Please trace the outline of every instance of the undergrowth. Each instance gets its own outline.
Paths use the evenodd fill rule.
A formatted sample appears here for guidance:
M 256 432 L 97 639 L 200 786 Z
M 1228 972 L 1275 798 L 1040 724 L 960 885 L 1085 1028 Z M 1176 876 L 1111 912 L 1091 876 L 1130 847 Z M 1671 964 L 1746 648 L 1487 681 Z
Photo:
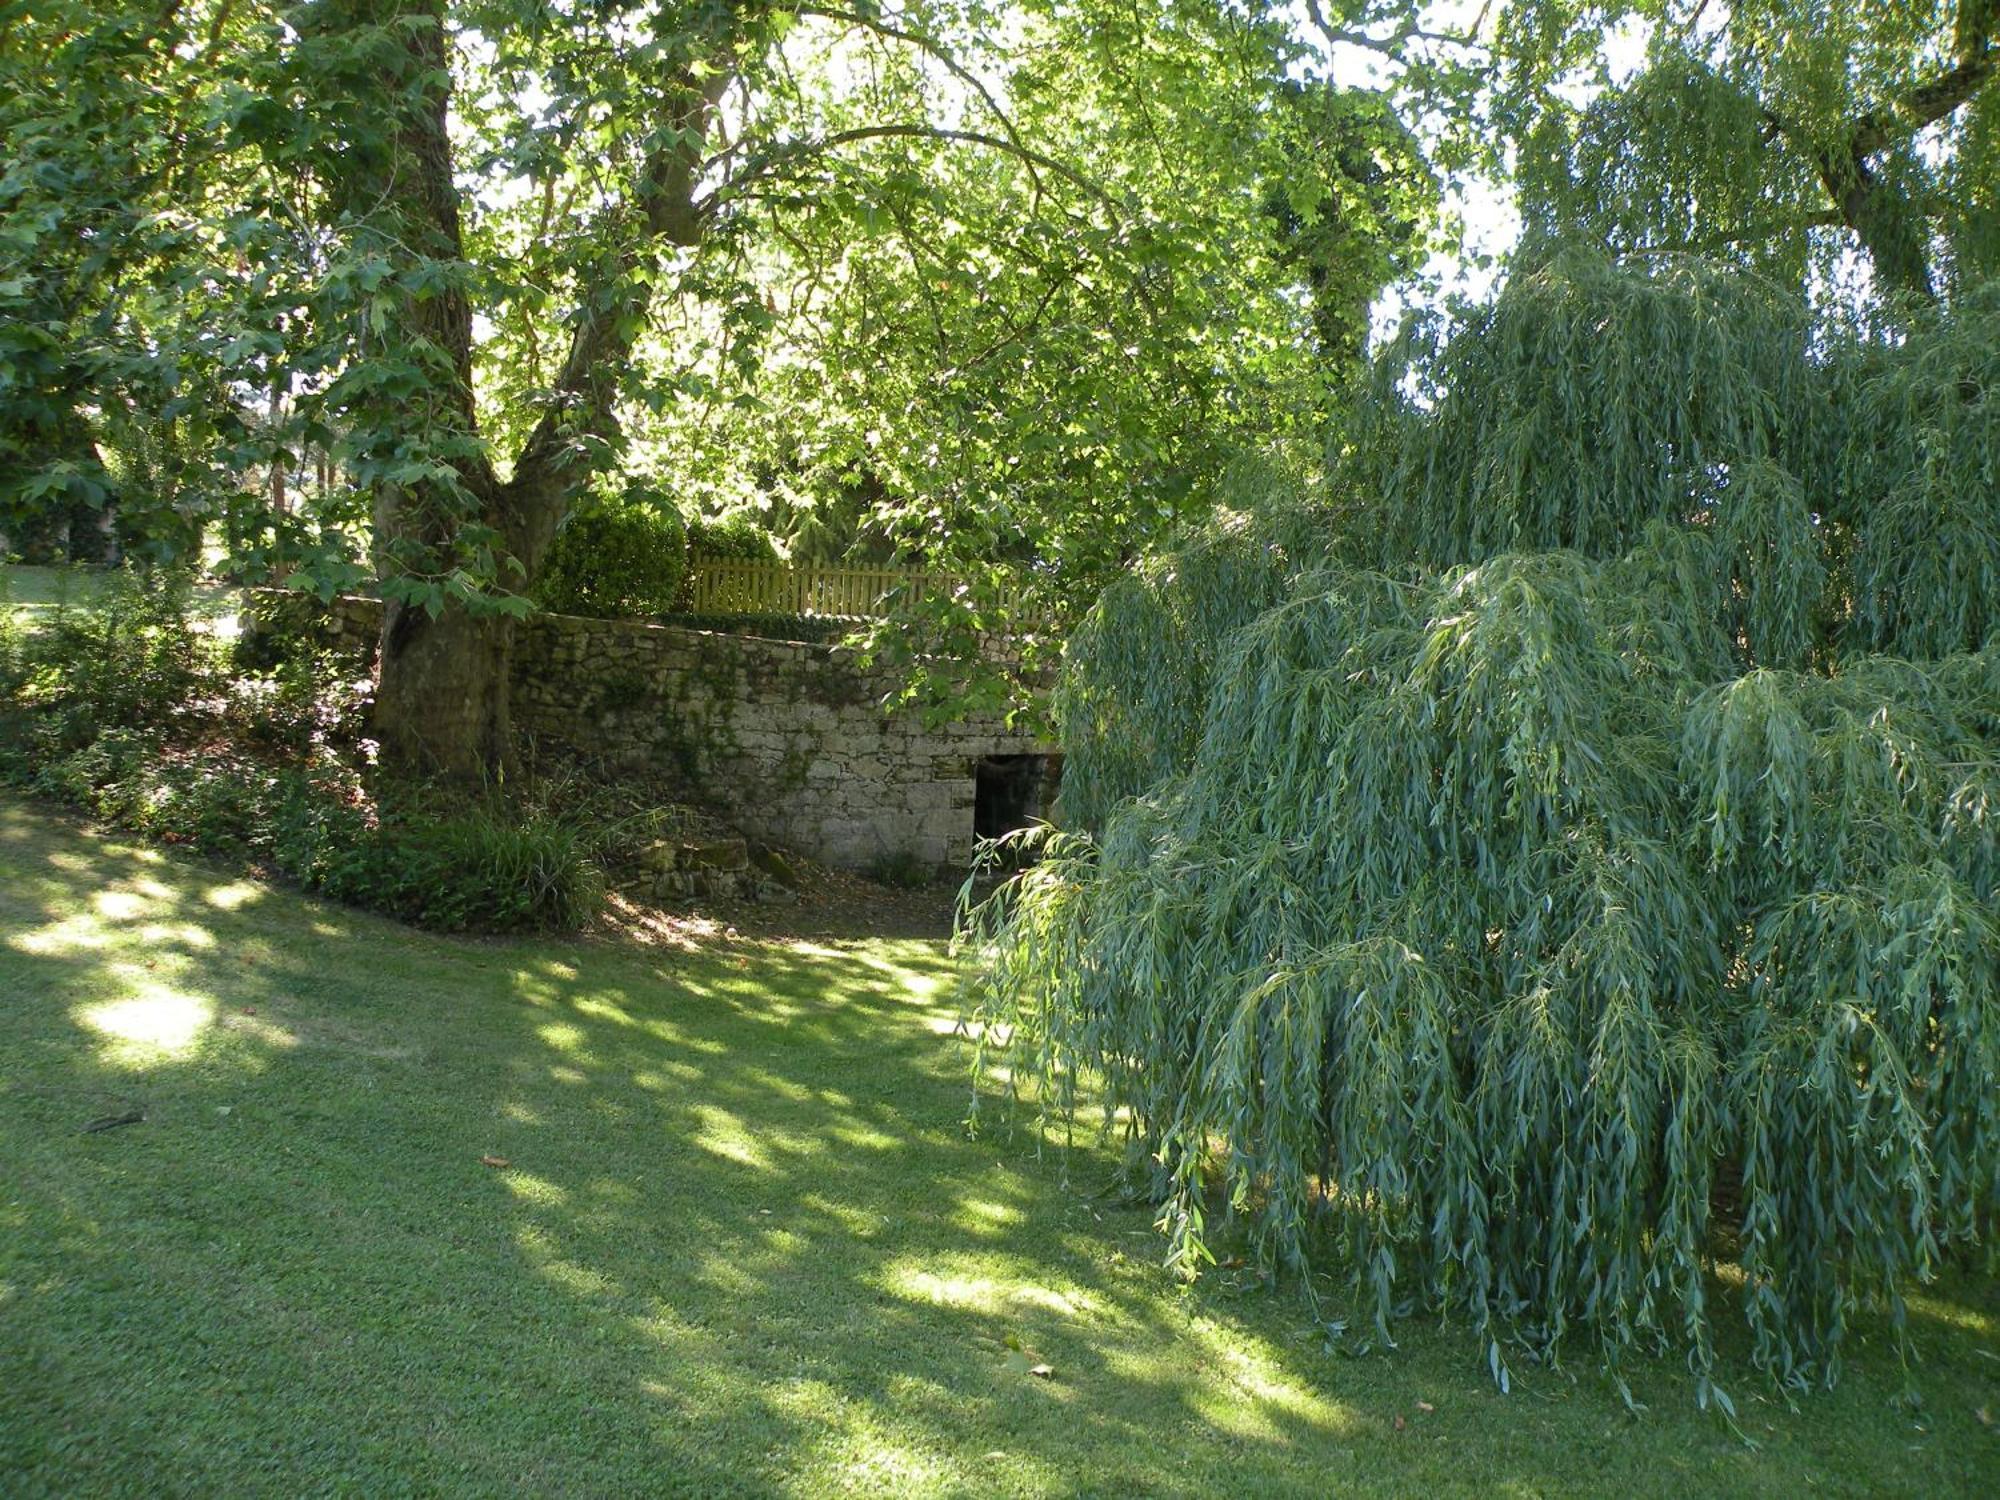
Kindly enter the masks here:
M 61 604 L 32 632 L 0 612 L 0 779 L 158 840 L 240 863 L 342 901 L 443 931 L 569 930 L 590 922 L 602 904 L 604 847 L 628 827 L 629 818 L 606 819 L 574 785 L 548 778 L 482 793 L 390 779 L 374 771 L 364 732 L 369 687 L 335 656 L 303 651 L 286 652 L 267 672 L 243 672 L 220 643 L 193 623 L 185 575 L 138 572 L 116 575 L 85 604 Z

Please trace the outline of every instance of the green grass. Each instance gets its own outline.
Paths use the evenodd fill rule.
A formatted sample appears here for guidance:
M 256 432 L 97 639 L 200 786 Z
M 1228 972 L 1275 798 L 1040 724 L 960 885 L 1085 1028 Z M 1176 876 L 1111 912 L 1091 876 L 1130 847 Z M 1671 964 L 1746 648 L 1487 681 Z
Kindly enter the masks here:
M 1527 1371 L 1506 1398 L 1493 1390 L 1463 1329 L 1411 1326 L 1398 1354 L 1351 1360 L 1324 1353 L 1296 1302 L 1213 1277 L 1189 1295 L 1161 1274 L 1147 1213 L 1089 1196 L 1110 1177 L 1101 1155 L 1037 1156 L 1024 1136 L 968 1138 L 965 1044 L 953 1037 L 948 967 L 935 944 L 741 945 L 695 956 L 571 943 L 483 944 L 435 939 L 74 829 L 35 810 L 0 807 L 0 1495 L 657 1494 L 1992 1493 L 2000 1470 L 2000 1366 L 2000 1300 L 1984 1285 L 1918 1301 L 1924 1409 L 1899 1407 L 1900 1372 L 1872 1329 L 1840 1389 L 1785 1407 L 1746 1374 L 1734 1386 L 1750 1448 L 1693 1405 L 1678 1364 L 1642 1362 L 1635 1420 L 1581 1349 L 1569 1373 Z M 133 1106 L 145 1122 L 87 1135 L 79 1127 Z
M 107 574 L 102 570 L 79 566 L 0 565 L 0 611 L 11 610 L 30 626 L 63 603 L 83 604 L 102 591 Z M 231 587 L 209 584 L 194 590 L 196 615 L 224 634 L 234 634 L 237 591 Z
M 82 603 L 97 591 L 100 576 L 85 568 L 25 565 L 0 565 L 0 603 L 31 620 L 37 615 L 52 609 L 60 602 Z

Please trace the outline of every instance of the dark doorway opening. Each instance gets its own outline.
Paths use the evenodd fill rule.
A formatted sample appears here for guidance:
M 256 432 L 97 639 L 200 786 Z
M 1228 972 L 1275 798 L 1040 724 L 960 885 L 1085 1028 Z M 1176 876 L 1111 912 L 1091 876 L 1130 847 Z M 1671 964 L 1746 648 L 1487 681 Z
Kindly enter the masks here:
M 975 833 L 982 839 L 998 838 L 1047 819 L 1060 775 L 1060 756 L 1024 754 L 989 756 L 974 765 L 975 792 L 974 809 Z

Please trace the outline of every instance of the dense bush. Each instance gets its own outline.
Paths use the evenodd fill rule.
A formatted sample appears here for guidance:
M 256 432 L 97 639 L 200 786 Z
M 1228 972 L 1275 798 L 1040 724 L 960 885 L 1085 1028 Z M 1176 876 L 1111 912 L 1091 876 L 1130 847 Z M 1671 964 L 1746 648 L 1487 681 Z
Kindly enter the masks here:
M 762 562 L 775 561 L 777 555 L 771 536 L 746 515 L 739 514 L 720 520 L 699 518 L 689 523 L 687 530 L 687 547 L 691 556 Z
M 42 764 L 30 786 L 155 839 L 221 857 L 252 860 L 270 873 L 335 899 L 437 930 L 495 932 L 574 929 L 594 917 L 603 895 L 592 840 L 579 823 L 482 804 L 460 805 L 439 793 L 402 789 L 403 812 L 386 816 L 358 775 L 334 766 L 273 766 L 222 752 L 176 753 L 132 731 L 114 730 L 67 756 Z
M 98 575 L 98 585 L 83 602 L 63 600 L 32 635 L 21 633 L 16 648 L 15 691 L 31 696 L 38 707 L 37 730 L 42 738 L 75 749 L 108 730 L 166 726 L 186 716 L 220 685 L 217 653 L 193 623 L 193 579 L 186 571 L 159 569 L 147 571 L 120 570 Z
M 568 517 L 550 549 L 535 584 L 535 598 L 542 608 L 557 613 L 607 618 L 644 617 L 676 608 L 687 570 L 687 535 L 678 513 L 658 499 L 628 496 L 615 499 L 590 498 Z
M 1756 1364 L 1790 1386 L 1834 1378 L 1850 1317 L 1873 1301 L 1902 1327 L 1904 1291 L 1954 1256 L 1993 1258 L 2000 1221 L 2000 919 L 2000 299 L 1975 300 L 1891 345 L 1808 338 L 1805 312 L 1742 276 L 1674 266 L 1650 276 L 1581 260 L 1523 275 L 1458 341 L 1393 363 L 1343 465 L 1349 508 L 1314 560 L 1238 534 L 1110 592 L 1075 643 L 1062 696 L 1070 831 L 977 917 L 983 1031 L 1059 1113 L 1095 1078 L 1153 1175 L 1173 1263 L 1192 1274 L 1210 1256 L 1213 1219 L 1236 1218 L 1267 1269 L 1345 1266 L 1383 1338 L 1397 1309 L 1428 1305 L 1467 1313 L 1503 1382 L 1509 1356 L 1554 1357 L 1567 1330 L 1586 1330 L 1613 1368 L 1626 1350 L 1682 1346 L 1711 1396 L 1715 1263 L 1735 1261 Z
M 273 849 L 285 874 L 334 898 L 443 931 L 571 930 L 588 922 L 601 907 L 602 883 L 591 838 L 582 826 L 565 819 L 522 815 L 514 809 L 482 805 L 451 810 L 419 811 L 402 820 L 362 828 L 323 808 L 316 817 L 309 798 L 295 802 L 291 818 L 278 823 L 285 839 Z
M 5 572 L 0 570 L 0 702 L 11 700 L 19 694 L 26 682 L 28 667 L 26 655 L 26 632 L 18 618 L 8 590 Z

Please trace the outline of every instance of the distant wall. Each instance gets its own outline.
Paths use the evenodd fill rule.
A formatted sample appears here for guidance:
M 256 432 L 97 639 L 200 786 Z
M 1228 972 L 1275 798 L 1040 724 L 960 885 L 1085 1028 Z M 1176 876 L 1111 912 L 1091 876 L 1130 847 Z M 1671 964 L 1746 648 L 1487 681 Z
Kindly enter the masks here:
M 892 674 L 865 667 L 841 648 L 622 621 L 543 615 L 516 627 L 513 715 L 519 731 L 615 768 L 639 767 L 666 772 L 690 800 L 711 807 L 753 837 L 839 867 L 862 870 L 892 858 L 939 869 L 964 867 L 973 850 L 979 763 L 993 756 L 1052 755 L 1052 747 L 1009 730 L 997 716 L 973 716 L 933 728 L 911 714 L 886 715 L 879 706 L 897 686 Z M 309 639 L 372 664 L 380 630 L 380 602 L 351 596 L 323 604 L 309 596 L 272 590 L 253 594 L 244 625 L 254 644 L 260 638 Z

